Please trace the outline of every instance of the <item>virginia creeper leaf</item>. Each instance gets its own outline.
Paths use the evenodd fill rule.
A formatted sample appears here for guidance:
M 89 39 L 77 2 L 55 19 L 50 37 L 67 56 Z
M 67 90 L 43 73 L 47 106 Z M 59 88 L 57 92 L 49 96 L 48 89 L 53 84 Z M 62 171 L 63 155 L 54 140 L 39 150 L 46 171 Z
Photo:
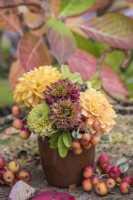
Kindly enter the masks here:
M 26 72 L 37 67 L 44 65 L 50 65 L 51 61 L 50 55 L 47 48 L 44 43 L 43 40 L 43 38 L 38 38 L 38 37 L 34 35 L 29 32 L 30 33 L 25 34 L 20 41 L 18 47 L 18 55 L 20 62 L 22 66 Z
M 89 1 L 85 0 L 74 0 L 76 1 L 70 0 L 62 0 L 61 8 L 61 12 L 60 16 L 67 16 L 76 15 L 80 15 L 86 12 L 87 13 L 94 12 L 99 9 L 105 6 L 109 3 L 109 0 L 93 0 Z M 71 10 L 67 10 L 70 8 L 71 8 Z M 84 4 L 83 6 L 82 4 L 83 4 Z M 81 8 L 81 4 L 82 6 Z
M 66 156 L 68 152 L 68 147 L 65 146 L 63 139 L 63 134 L 61 134 L 58 140 L 58 150 L 59 154 L 62 158 L 66 157 Z
M 119 13 L 109 13 L 99 17 L 95 17 L 91 19 L 86 21 L 80 26 L 83 31 L 90 37 L 95 40 L 109 44 L 111 46 L 122 49 L 132 49 L 133 47 L 133 20 L 130 18 Z
M 72 140 L 71 135 L 69 131 L 65 132 L 63 134 L 63 141 L 65 145 L 65 146 L 69 148 L 71 146 Z
M 64 79 L 69 78 L 70 74 L 70 71 L 68 66 L 66 65 L 62 65 L 61 68 L 61 72 Z
M 9 77 L 9 82 L 12 89 L 14 89 L 18 81 L 18 78 L 21 77 L 21 76 L 24 72 L 24 70 L 21 66 L 18 60 L 14 61 L 16 62 L 13 62 L 10 68 Z
M 69 1 L 69 3 L 60 14 L 60 16 L 70 16 L 75 15 L 81 13 L 82 13 L 92 7 L 93 5 L 96 1 L 97 0 L 88 0 L 90 1 L 86 0 L 73 0 Z
M 72 73 L 77 72 L 79 72 L 81 75 L 84 81 L 88 81 L 94 74 L 96 71 L 97 58 L 92 55 L 85 52 L 86 51 L 80 50 L 78 49 L 74 54 L 68 61 L 68 64 L 70 69 Z M 124 84 L 120 78 L 109 66 L 109 65 L 104 63 L 102 66 L 101 73 L 101 78 L 102 84 L 105 90 L 112 94 L 118 94 L 128 96 L 128 92 Z
M 74 37 L 70 30 L 68 29 L 66 25 L 56 19 L 50 18 L 46 23 L 46 31 L 49 43 L 53 54 L 59 63 L 60 64 L 62 64 L 66 62 L 74 52 L 76 49 L 76 42 Z
M 37 0 L 27 0 L 29 1 L 25 0 L 0 0 L 0 8 L 15 7 L 15 6 L 24 5 L 33 5 L 39 7 L 41 7 L 41 1 Z
M 18 14 L 16 9 L 14 8 L 10 9 L 11 10 L 7 9 L 2 10 L 1 8 L 0 15 L 0 27 L 1 27 L 8 30 L 19 33 L 21 36 L 23 35 L 20 22 L 17 15 Z

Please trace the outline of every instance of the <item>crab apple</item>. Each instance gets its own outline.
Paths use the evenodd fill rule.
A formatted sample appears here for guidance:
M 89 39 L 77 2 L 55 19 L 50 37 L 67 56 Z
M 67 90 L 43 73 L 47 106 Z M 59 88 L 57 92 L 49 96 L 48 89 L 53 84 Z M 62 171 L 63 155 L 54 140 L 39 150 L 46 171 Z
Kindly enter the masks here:
M 91 135 L 89 133 L 85 133 L 83 134 L 82 135 L 82 140 L 88 142 L 91 140 Z
M 84 150 L 89 150 L 92 146 L 91 142 L 90 144 L 89 142 L 88 145 L 84 146 L 83 147 Z
M 100 137 L 98 135 L 94 135 L 91 140 L 92 145 L 94 145 L 94 146 L 98 144 L 100 141 Z
M 106 180 L 106 184 L 108 189 L 113 189 L 115 187 L 116 183 L 114 179 L 110 178 L 109 178 Z
M 83 147 L 88 145 L 89 143 L 90 142 L 83 140 L 81 137 L 80 142 L 81 146 Z
M 6 164 L 6 163 L 5 159 L 1 156 L 0 157 L 0 169 L 4 168 Z
M 11 184 L 15 181 L 15 176 L 14 172 L 13 172 L 9 170 L 8 170 L 6 171 L 5 171 L 3 175 L 3 179 L 6 183 Z
M 93 175 L 94 171 L 92 167 L 90 166 L 86 166 L 88 167 L 85 167 L 83 174 L 84 178 L 91 178 Z
M 111 165 L 106 165 L 103 169 L 103 170 L 106 174 L 110 174 L 109 173 L 112 167 Z
M 101 166 L 104 162 L 105 163 L 109 165 L 110 161 L 108 154 L 101 154 L 98 159 L 98 162 Z
M 16 105 L 15 104 L 12 108 L 12 113 L 15 117 L 16 116 L 20 115 L 21 112 L 18 106 Z
M 18 161 L 16 160 L 12 161 L 10 161 L 8 165 L 8 169 L 13 172 L 15 173 L 19 171 L 20 167 L 20 165 Z
M 110 169 L 109 174 L 110 177 L 115 179 L 115 178 L 119 177 L 121 173 L 119 167 L 115 166 L 114 166 Z
M 18 130 L 22 129 L 23 125 L 24 125 L 21 119 L 18 118 L 14 120 L 13 123 L 13 127 L 17 129 Z
M 97 120 L 93 122 L 92 127 L 96 132 L 100 131 L 101 129 L 101 123 Z
M 24 140 L 28 139 L 30 137 L 31 133 L 31 131 L 27 128 L 22 128 L 22 129 L 19 133 L 20 138 Z
M 3 177 L 3 175 L 6 171 L 6 169 L 5 168 L 1 169 L 0 170 L 0 181 Z
M 91 180 L 93 185 L 95 185 L 99 183 L 100 181 L 99 177 L 97 176 L 93 176 Z
M 104 163 L 100 165 L 101 168 L 104 172 L 104 168 L 109 165 L 106 163 Z
M 123 180 L 119 177 L 118 177 L 115 179 L 116 183 L 121 183 L 122 181 Z
M 77 155 L 82 153 L 83 149 L 81 148 L 75 148 L 71 150 L 73 151 L 73 153 Z
M 127 177 L 122 178 L 121 182 L 124 183 L 122 182 L 126 182 L 130 185 L 133 186 L 133 177 L 129 176 L 125 176 Z
M 103 196 L 107 194 L 108 193 L 108 189 L 106 184 L 103 182 L 98 182 L 100 183 L 96 184 L 95 189 L 96 193 L 101 196 Z
M 29 170 L 25 169 L 21 169 L 18 174 L 18 178 L 21 180 L 24 180 L 25 182 L 29 182 L 29 181 L 31 178 L 31 172 L 30 174 Z
M 88 191 L 88 192 L 92 190 L 93 186 L 92 185 L 91 179 L 84 179 L 82 182 L 82 186 L 84 191 Z
M 119 188 L 120 192 L 125 194 L 129 193 L 130 185 L 126 182 L 124 182 L 120 184 Z
M 73 148 L 71 149 L 76 149 L 81 148 L 80 142 L 76 141 L 72 141 L 71 147 Z

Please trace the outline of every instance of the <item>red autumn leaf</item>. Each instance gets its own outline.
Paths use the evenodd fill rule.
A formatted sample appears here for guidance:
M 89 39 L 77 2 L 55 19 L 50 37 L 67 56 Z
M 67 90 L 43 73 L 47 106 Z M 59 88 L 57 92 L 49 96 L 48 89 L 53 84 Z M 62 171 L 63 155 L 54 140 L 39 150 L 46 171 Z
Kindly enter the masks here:
M 70 57 L 75 51 L 76 49 L 76 41 L 72 33 L 65 24 L 58 20 L 54 18 L 51 18 L 47 21 L 46 26 L 46 32 L 49 43 L 53 54 L 57 60 L 58 60 L 59 64 L 64 64 Z
M 81 28 L 81 30 L 85 32 L 90 37 L 95 40 L 97 40 L 101 42 L 109 44 L 110 46 L 122 49 L 132 49 L 133 47 L 133 20 L 130 18 L 119 13 L 109 13 L 99 17 L 95 17 L 89 20 L 87 20 L 82 24 L 78 24 L 77 26 Z
M 15 7 L 15 6 L 24 5 L 33 5 L 39 7 L 41 7 L 41 1 L 39 0 L 0 0 L 0 8 Z
M 81 75 L 84 81 L 90 80 L 88 79 L 93 76 L 96 71 L 97 58 L 92 55 L 87 53 L 87 52 L 78 49 L 68 61 L 68 64 L 70 68 L 71 72 L 79 72 Z M 128 96 L 129 93 L 128 92 L 124 84 L 118 75 L 110 68 L 108 64 L 103 64 L 102 67 L 101 72 L 101 76 L 102 84 L 105 90 L 112 94 L 118 94 Z
M 43 192 L 38 195 L 37 196 L 32 198 L 32 200 L 51 200 L 49 199 L 53 200 L 51 199 L 56 200 L 76 200 L 75 197 L 74 197 L 71 195 L 67 193 L 62 192 L 50 191 L 47 191 Z
M 7 29 L 11 31 L 16 32 L 20 34 L 22 37 L 22 33 L 23 34 L 21 25 L 17 15 L 18 14 L 16 8 L 10 8 L 12 9 L 8 9 L 0 10 L 0 27 L 5 28 L 3 29 Z
M 10 68 L 9 76 L 9 80 L 10 86 L 13 90 L 14 89 L 16 84 L 17 84 L 18 80 L 18 79 L 24 72 L 24 70 L 21 66 L 18 60 L 17 60 L 13 63 L 12 64 Z
M 21 64 L 25 71 L 30 71 L 30 70 L 43 65 L 50 65 L 51 63 L 51 58 L 47 48 L 44 43 L 43 40 L 43 38 L 40 38 L 34 35 L 29 32 L 30 33 L 25 34 L 21 39 L 18 46 L 18 56 Z

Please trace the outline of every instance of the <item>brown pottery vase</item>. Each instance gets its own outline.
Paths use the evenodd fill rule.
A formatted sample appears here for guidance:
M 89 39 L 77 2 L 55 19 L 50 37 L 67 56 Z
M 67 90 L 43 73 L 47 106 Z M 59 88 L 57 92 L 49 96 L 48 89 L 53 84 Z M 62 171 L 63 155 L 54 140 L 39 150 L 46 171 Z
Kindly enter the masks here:
M 47 139 L 42 140 L 42 138 L 40 137 L 38 137 L 38 144 L 40 155 L 42 165 L 46 178 L 47 181 L 50 185 L 59 187 L 63 188 L 68 187 L 73 184 L 77 185 L 75 186 L 80 186 L 83 178 L 82 175 L 84 167 L 88 165 L 91 166 L 95 165 L 94 164 L 95 152 L 95 147 L 92 147 L 91 149 L 83 151 L 81 154 L 77 155 L 73 154 L 74 153 L 70 150 L 65 158 L 61 158 L 58 153 L 58 150 L 56 149 L 51 149 L 49 144 L 49 140 Z

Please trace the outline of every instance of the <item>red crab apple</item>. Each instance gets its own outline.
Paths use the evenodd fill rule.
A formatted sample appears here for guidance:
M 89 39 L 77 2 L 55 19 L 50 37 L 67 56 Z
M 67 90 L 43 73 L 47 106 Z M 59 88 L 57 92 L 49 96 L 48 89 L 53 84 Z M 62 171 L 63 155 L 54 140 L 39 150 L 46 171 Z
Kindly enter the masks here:
M 108 178 L 106 181 L 107 188 L 110 189 L 114 188 L 116 184 L 115 180 L 111 178 Z
M 93 186 L 92 185 L 91 179 L 84 179 L 82 182 L 82 186 L 84 191 L 88 191 L 88 192 L 92 190 Z
M 95 185 L 99 183 L 100 181 L 99 177 L 97 176 L 93 176 L 91 180 L 92 180 L 92 184 Z
M 13 184 L 15 180 L 15 176 L 14 172 L 13 172 L 9 170 L 5 171 L 3 175 L 3 179 L 6 183 L 11 184 Z
M 17 129 L 18 130 L 22 129 L 23 125 L 24 125 L 22 121 L 22 120 L 17 118 L 17 120 L 16 118 L 13 122 L 13 127 Z
M 92 167 L 90 166 L 86 166 L 88 167 L 85 167 L 83 174 L 84 178 L 91 178 L 93 175 L 94 171 Z
M 19 133 L 20 138 L 24 140 L 28 139 L 30 137 L 31 133 L 31 131 L 27 128 L 23 128 Z
M 81 146 L 79 142 L 77 141 L 72 141 L 72 146 L 71 144 L 72 149 L 76 149 L 75 148 L 77 149 L 82 147 Z
M 131 186 L 133 186 L 133 177 L 129 176 L 125 176 L 127 177 L 122 178 L 121 182 L 124 183 L 122 182 L 126 182 Z
M 18 161 L 16 160 L 12 161 L 10 161 L 8 165 L 9 170 L 15 173 L 19 171 L 20 167 L 20 165 Z
M 84 146 L 83 147 L 84 150 L 89 150 L 92 146 L 92 145 L 89 141 L 88 145 Z
M 83 134 L 82 135 L 82 140 L 88 142 L 91 140 L 91 135 L 89 133 L 85 133 Z
M 126 194 L 129 193 L 130 185 L 126 182 L 124 182 L 120 184 L 119 189 L 121 192 L 122 193 Z
M 15 104 L 12 108 L 12 113 L 15 117 L 16 116 L 20 115 L 21 112 L 18 106 L 16 105 Z
M 119 177 L 118 177 L 115 179 L 116 183 L 121 183 L 122 181 L 123 180 Z
M 101 123 L 97 120 L 93 122 L 92 127 L 96 132 L 100 131 L 101 127 Z
M 112 167 L 111 165 L 106 165 L 103 169 L 103 170 L 106 174 L 110 174 L 109 173 Z
M 108 193 L 108 189 L 105 183 L 104 182 L 100 182 L 95 186 L 95 190 L 98 195 L 103 196 L 107 194 Z
M 100 166 L 104 163 L 108 164 L 109 166 L 110 160 L 108 154 L 101 154 L 98 159 L 98 164 L 99 162 Z
M 81 154 L 83 150 L 82 148 L 76 148 L 72 149 L 73 153 L 79 155 L 77 154 Z
M 0 169 L 0 180 L 3 179 L 3 175 L 6 171 L 6 169 L 4 168 L 2 169 Z
M 31 172 L 30 174 L 29 170 L 25 169 L 21 169 L 18 174 L 18 178 L 21 180 L 26 181 L 24 182 L 29 182 L 29 181 L 31 177 Z
M 100 137 L 98 135 L 94 135 L 91 140 L 92 145 L 94 145 L 94 146 L 98 144 L 100 141 Z
M 119 168 L 120 167 L 114 166 L 110 169 L 109 174 L 109 176 L 114 179 L 115 179 L 120 176 L 120 172 L 121 173 Z
M 0 157 L 0 169 L 4 168 L 6 164 L 6 163 L 5 159 L 1 156 Z

